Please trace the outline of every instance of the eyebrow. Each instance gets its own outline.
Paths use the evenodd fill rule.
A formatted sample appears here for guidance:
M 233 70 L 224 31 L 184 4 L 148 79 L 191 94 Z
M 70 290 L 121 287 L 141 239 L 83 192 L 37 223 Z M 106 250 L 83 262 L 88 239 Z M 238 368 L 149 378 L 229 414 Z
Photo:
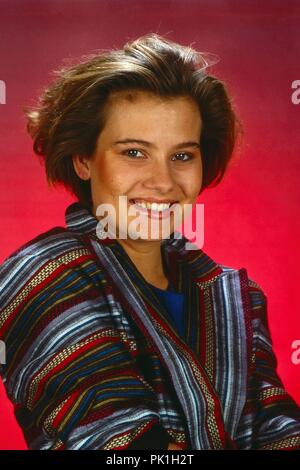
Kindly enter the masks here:
M 126 139 L 120 140 L 113 142 L 113 146 L 120 144 L 129 144 L 127 143 L 136 144 L 141 144 L 150 147 L 154 148 L 157 147 L 153 144 L 147 141 L 139 139 L 134 139 L 128 138 Z M 200 150 L 200 145 L 198 142 L 190 141 L 185 141 L 187 142 L 182 142 L 174 146 L 173 148 L 176 149 L 184 147 L 188 147 L 199 148 Z

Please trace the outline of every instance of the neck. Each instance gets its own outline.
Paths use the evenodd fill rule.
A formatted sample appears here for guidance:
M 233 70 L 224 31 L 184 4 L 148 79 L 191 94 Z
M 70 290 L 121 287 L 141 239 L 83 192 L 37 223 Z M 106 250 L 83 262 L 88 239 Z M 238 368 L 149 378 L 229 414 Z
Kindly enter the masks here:
M 161 240 L 149 241 L 139 241 L 127 239 L 118 239 L 118 241 L 124 249 L 138 270 L 142 275 L 146 281 L 154 285 L 163 289 L 166 289 L 168 284 L 168 279 L 164 271 L 161 253 Z

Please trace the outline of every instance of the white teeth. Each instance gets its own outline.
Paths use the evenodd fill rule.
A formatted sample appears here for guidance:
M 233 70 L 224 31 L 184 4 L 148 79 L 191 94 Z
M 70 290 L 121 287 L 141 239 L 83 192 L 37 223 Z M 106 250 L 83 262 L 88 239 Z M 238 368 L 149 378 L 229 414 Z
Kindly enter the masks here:
M 152 203 L 141 201 L 134 201 L 135 204 L 145 209 L 150 209 L 154 211 L 162 211 L 167 210 L 170 206 L 172 204 L 168 203 L 159 203 L 161 204 L 156 203 Z

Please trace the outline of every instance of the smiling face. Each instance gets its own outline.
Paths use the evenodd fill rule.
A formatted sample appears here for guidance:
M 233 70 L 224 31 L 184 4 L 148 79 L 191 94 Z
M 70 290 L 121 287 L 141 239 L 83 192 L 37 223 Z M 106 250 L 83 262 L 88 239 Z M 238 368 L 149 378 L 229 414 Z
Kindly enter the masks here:
M 167 206 L 152 206 L 152 212 L 133 203 L 150 202 L 177 203 L 183 210 L 184 204 L 194 204 L 202 186 L 202 163 L 200 150 L 201 116 L 196 102 L 190 96 L 182 96 L 169 99 L 158 97 L 154 94 L 142 91 L 111 93 L 107 106 L 107 117 L 105 126 L 98 138 L 96 149 L 91 159 L 73 155 L 73 164 L 78 176 L 84 179 L 90 179 L 93 204 L 92 212 L 96 216 L 97 207 L 101 204 L 110 204 L 115 208 L 117 237 L 119 228 L 128 227 L 138 214 L 141 220 L 147 221 L 148 231 L 137 229 L 143 240 L 149 240 L 153 235 L 157 239 L 167 238 L 177 227 L 172 210 L 168 215 Z M 127 196 L 127 203 L 125 212 L 119 206 L 119 196 Z M 161 219 L 162 213 L 164 218 L 169 218 L 169 231 L 163 229 L 162 224 L 165 219 Z M 140 207 L 140 211 L 130 215 L 129 209 Z M 151 223 L 155 218 L 156 230 L 151 229 Z

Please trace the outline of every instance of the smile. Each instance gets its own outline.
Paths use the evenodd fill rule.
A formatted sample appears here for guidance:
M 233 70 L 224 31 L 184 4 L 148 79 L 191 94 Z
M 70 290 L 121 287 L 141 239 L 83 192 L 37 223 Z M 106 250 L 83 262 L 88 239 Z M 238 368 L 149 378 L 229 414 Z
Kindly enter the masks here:
M 135 206 L 141 214 L 142 214 L 156 218 L 164 218 L 168 216 L 171 212 L 170 208 L 174 204 L 179 202 L 177 201 L 172 201 L 160 203 L 154 202 L 150 202 L 146 200 L 136 199 L 130 199 L 129 202 Z
M 131 199 L 130 202 L 144 209 L 160 212 L 162 212 L 169 209 L 172 204 L 178 202 L 176 201 L 163 202 L 159 203 L 155 202 L 150 202 L 146 200 L 135 199 Z

